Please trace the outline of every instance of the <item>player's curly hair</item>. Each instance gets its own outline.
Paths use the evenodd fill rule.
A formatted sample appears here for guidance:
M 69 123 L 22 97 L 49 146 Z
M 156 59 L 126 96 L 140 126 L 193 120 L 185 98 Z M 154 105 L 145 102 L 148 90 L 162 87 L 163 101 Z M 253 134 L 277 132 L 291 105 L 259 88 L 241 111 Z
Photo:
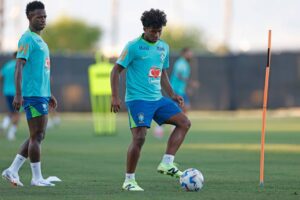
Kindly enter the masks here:
M 28 3 L 26 7 L 26 16 L 28 17 L 30 12 L 31 12 L 37 9 L 45 9 L 45 7 L 43 3 L 39 1 L 33 1 L 29 3 Z
M 152 8 L 151 10 L 147 11 L 144 12 L 141 17 L 141 21 L 144 27 L 161 28 L 164 26 L 166 26 L 167 21 L 166 16 L 166 14 L 162 11 L 158 9 L 154 9 Z

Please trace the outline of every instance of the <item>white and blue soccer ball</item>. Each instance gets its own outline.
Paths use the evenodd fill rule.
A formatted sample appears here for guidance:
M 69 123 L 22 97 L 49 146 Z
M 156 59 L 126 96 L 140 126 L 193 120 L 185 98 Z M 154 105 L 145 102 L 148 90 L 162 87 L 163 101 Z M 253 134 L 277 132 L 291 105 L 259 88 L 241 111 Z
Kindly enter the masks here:
M 187 191 L 198 191 L 203 187 L 204 183 L 204 177 L 202 173 L 198 170 L 194 168 L 190 168 L 186 170 L 185 170 L 181 176 L 180 177 L 180 181 L 181 187 Z

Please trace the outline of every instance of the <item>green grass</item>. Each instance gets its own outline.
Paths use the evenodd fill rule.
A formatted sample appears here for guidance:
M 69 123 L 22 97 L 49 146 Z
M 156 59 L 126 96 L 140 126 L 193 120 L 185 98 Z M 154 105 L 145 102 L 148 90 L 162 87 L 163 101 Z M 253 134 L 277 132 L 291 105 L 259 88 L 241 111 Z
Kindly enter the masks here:
M 0 200 L 29 200 L 90 199 L 149 199 L 153 200 L 166 199 L 291 199 L 300 199 L 300 117 L 276 117 L 268 116 L 266 139 L 265 172 L 265 185 L 263 189 L 259 188 L 259 152 L 261 121 L 257 113 L 247 112 L 243 114 L 231 113 L 199 113 L 191 114 L 192 127 L 184 143 L 176 156 L 176 160 L 182 169 L 193 167 L 201 170 L 205 178 L 205 187 L 199 192 L 186 192 L 181 189 L 177 179 L 158 174 L 156 168 L 164 152 L 168 135 L 167 133 L 162 140 L 154 138 L 150 129 L 147 138 L 136 173 L 136 177 L 141 187 L 145 188 L 145 192 L 135 193 L 125 192 L 120 189 L 123 182 L 127 147 L 131 140 L 126 114 L 118 115 L 117 128 L 118 132 L 116 136 L 94 136 L 90 114 L 67 114 L 62 116 L 62 123 L 60 127 L 49 130 L 42 148 L 42 169 L 44 177 L 52 175 L 60 177 L 63 181 L 52 188 L 42 188 L 30 187 L 31 172 L 28 161 L 19 172 L 22 181 L 26 186 L 22 188 L 12 188 L 5 180 L 0 180 Z M 28 136 L 28 129 L 23 115 L 18 135 L 18 139 L 14 142 L 8 142 L 4 137 L 0 136 L 0 171 L 9 166 L 23 140 Z M 164 131 L 170 132 L 167 126 Z

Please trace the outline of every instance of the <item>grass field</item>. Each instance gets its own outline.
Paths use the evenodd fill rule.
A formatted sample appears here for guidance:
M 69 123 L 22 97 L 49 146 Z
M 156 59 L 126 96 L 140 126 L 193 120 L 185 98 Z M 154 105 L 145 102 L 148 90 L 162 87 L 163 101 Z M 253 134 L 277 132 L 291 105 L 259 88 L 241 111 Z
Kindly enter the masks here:
M 260 112 L 230 113 L 200 113 L 191 113 L 192 127 L 190 132 L 176 157 L 181 169 L 193 167 L 201 170 L 205 177 L 205 187 L 199 192 L 186 192 L 181 189 L 177 179 L 158 174 L 156 168 L 164 152 L 168 135 L 167 133 L 160 141 L 152 136 L 152 130 L 149 131 L 136 174 L 140 186 L 144 188 L 146 192 L 134 193 L 125 192 L 120 189 L 124 179 L 125 157 L 130 138 L 126 114 L 118 115 L 117 128 L 118 132 L 116 136 L 97 136 L 93 135 L 91 116 L 87 114 L 68 114 L 62 115 L 62 123 L 59 127 L 49 130 L 42 148 L 42 169 L 44 177 L 54 175 L 59 177 L 64 181 L 51 188 L 42 188 L 30 187 L 31 172 L 28 162 L 24 165 L 19 174 L 26 187 L 20 188 L 12 188 L 5 180 L 0 180 L 0 200 L 31 200 L 90 199 L 149 199 L 153 200 L 166 199 L 264 199 L 300 199 L 300 118 L 286 115 L 279 116 L 268 113 L 266 140 L 265 173 L 265 185 L 264 189 L 259 189 L 259 151 L 261 122 Z M 9 166 L 19 146 L 28 134 L 24 116 L 23 116 L 17 141 L 9 142 L 0 135 L 0 171 Z M 165 127 L 166 133 L 170 128 Z

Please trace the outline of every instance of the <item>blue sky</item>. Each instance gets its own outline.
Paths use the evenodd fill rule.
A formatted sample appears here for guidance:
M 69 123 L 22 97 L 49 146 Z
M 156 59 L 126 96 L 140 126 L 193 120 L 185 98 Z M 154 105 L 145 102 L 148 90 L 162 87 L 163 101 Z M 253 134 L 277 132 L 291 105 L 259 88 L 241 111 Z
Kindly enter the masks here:
M 300 0 L 232 0 L 232 13 L 229 44 L 232 50 L 236 52 L 245 51 L 265 51 L 267 44 L 267 33 L 268 29 L 272 29 L 273 33 L 272 42 L 272 47 L 274 51 L 295 50 L 300 50 L 300 12 L 298 12 L 300 5 Z M 151 8 L 159 8 L 166 12 L 168 19 L 168 25 L 174 24 L 178 24 L 196 27 L 203 30 L 205 34 L 205 39 L 211 48 L 221 43 L 224 38 L 224 7 L 226 0 L 117 0 L 119 5 L 119 20 L 117 45 L 117 49 L 122 48 L 128 40 L 131 40 L 142 33 L 142 26 L 140 20 L 142 12 Z M 104 31 L 103 39 L 99 47 L 108 48 L 111 44 L 111 18 L 112 0 L 44 0 L 48 17 L 48 23 L 50 23 L 59 17 L 63 15 L 80 18 L 91 24 L 102 27 Z M 18 39 L 22 33 L 28 26 L 24 11 L 26 4 L 29 0 L 5 0 L 5 7 L 6 9 L 5 20 L 10 22 L 5 29 L 5 49 L 8 50 L 15 48 Z

